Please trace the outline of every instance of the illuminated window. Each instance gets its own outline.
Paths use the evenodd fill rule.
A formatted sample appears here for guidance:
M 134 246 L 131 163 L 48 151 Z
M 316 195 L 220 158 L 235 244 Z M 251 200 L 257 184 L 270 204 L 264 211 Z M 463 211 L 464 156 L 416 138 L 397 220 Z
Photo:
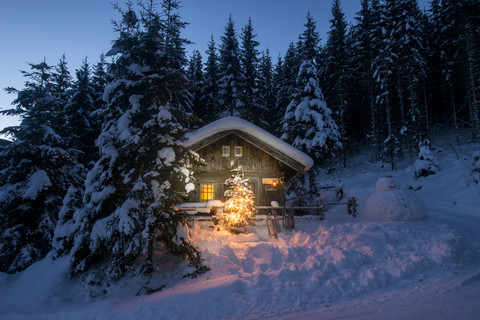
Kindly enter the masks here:
M 242 155 L 242 147 L 236 146 L 235 149 L 235 157 L 241 157 Z
M 230 155 L 230 147 L 228 146 L 223 146 L 222 149 L 222 156 L 227 157 L 231 156 Z
M 200 201 L 202 201 L 213 200 L 215 195 L 215 182 L 203 182 L 205 183 L 200 183 Z

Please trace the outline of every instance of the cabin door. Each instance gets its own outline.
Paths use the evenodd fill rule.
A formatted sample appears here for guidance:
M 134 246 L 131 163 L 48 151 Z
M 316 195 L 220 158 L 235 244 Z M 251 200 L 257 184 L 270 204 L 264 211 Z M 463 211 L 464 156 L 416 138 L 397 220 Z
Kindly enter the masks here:
M 259 191 L 259 178 L 257 177 L 248 177 L 249 181 L 250 181 L 251 189 L 254 192 L 255 196 L 255 204 L 258 205 L 261 203 L 261 194 Z

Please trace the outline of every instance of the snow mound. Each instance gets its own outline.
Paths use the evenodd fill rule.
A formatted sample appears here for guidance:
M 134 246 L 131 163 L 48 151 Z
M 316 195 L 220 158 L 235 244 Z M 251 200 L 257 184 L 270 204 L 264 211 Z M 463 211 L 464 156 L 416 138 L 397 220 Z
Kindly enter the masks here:
M 367 200 L 365 206 L 365 218 L 369 220 L 378 221 L 417 221 L 426 219 L 426 209 L 422 200 L 415 195 L 412 191 L 395 189 L 397 190 L 378 192 L 371 195 Z

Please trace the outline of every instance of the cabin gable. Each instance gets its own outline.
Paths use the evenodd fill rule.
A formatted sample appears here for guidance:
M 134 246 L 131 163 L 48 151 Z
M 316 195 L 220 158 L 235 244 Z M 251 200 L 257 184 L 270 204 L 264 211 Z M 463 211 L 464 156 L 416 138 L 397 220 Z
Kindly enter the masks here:
M 246 140 L 236 132 L 230 132 L 227 135 L 196 150 L 200 157 L 205 160 L 205 165 L 197 175 L 198 186 L 191 198 L 190 201 L 200 201 L 211 200 L 204 197 L 205 192 L 211 192 L 211 188 L 214 188 L 213 194 L 215 199 L 224 201 L 224 193 L 226 189 L 224 183 L 232 174 L 232 170 L 240 166 L 244 169 L 245 175 L 251 182 L 253 192 L 254 191 L 257 205 L 270 205 L 271 200 L 284 204 L 284 185 L 281 183 L 289 179 L 295 175 L 296 170 L 288 166 L 256 146 Z M 241 155 L 235 154 L 235 148 L 241 148 Z M 227 156 L 223 150 L 227 146 L 230 152 Z

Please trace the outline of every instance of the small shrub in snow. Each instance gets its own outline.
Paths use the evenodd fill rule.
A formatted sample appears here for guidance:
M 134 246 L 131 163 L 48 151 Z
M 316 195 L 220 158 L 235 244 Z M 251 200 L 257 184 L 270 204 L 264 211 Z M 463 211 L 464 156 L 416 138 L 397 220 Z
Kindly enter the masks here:
M 471 173 L 472 179 L 476 184 L 479 184 L 480 182 L 480 150 L 473 152 L 473 160 L 472 169 Z
M 438 170 L 438 163 L 436 158 L 433 154 L 430 148 L 430 144 L 429 140 L 425 140 L 419 143 L 419 149 L 418 158 L 415 162 L 414 167 L 414 173 L 416 178 L 423 176 L 428 176 L 432 174 L 436 174 Z

